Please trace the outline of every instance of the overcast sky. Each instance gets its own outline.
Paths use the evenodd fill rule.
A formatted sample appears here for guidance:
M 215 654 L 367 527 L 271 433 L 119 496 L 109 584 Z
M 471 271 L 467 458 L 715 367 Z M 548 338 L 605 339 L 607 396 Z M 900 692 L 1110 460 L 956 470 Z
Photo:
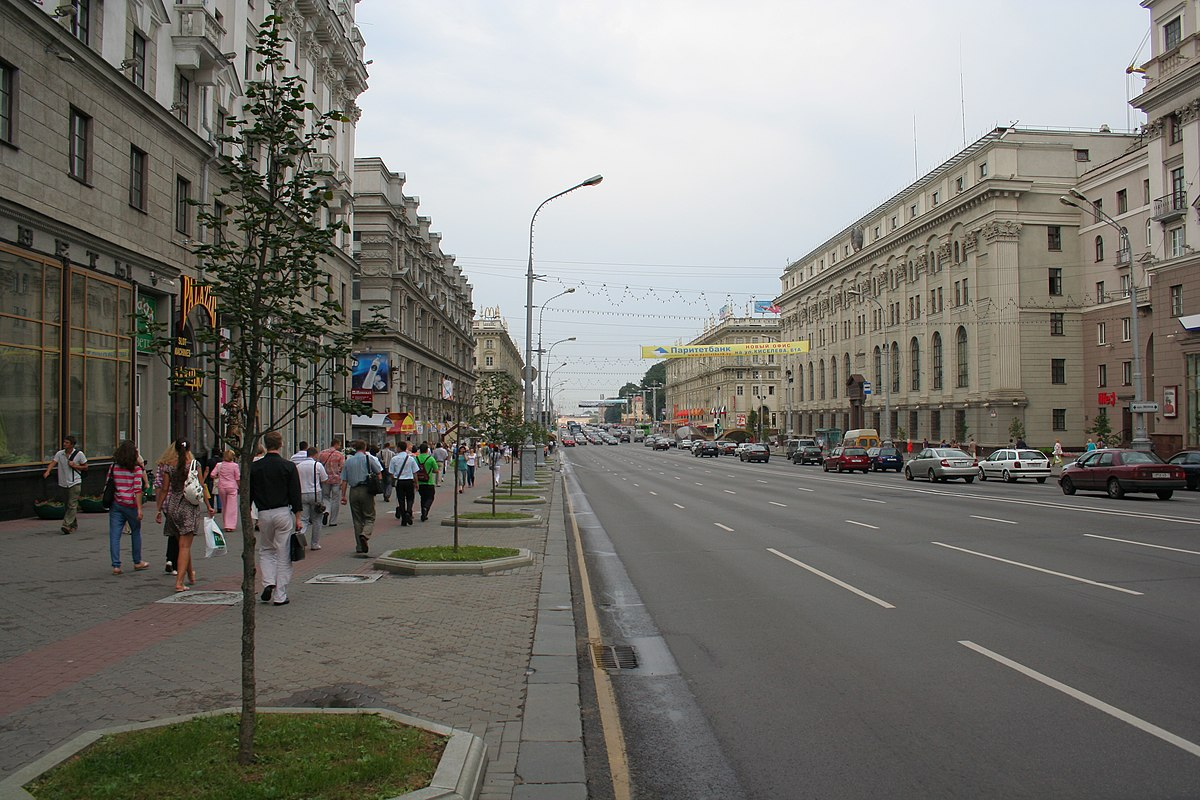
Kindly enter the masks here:
M 775 298 L 786 265 L 998 125 L 1129 129 L 1144 121 L 1126 102 L 1142 85 L 1124 69 L 1149 58 L 1149 14 L 1134 0 L 865 0 L 855 3 L 802 0 L 436 0 L 363 0 L 355 11 L 372 63 L 355 154 L 382 157 L 390 169 L 407 174 L 406 188 L 471 281 L 476 312 L 499 305 L 519 350 L 524 351 L 529 219 L 541 201 L 598 173 L 605 180 L 548 204 L 538 216 L 534 239 L 535 285 L 534 348 L 540 305 L 569 286 L 578 289 L 544 307 L 544 346 L 573 335 L 550 355 L 560 408 L 614 393 L 627 381 L 637 382 L 653 362 L 640 360 L 638 345 L 685 342 L 697 336 L 728 301 L 742 314 L 752 300 Z

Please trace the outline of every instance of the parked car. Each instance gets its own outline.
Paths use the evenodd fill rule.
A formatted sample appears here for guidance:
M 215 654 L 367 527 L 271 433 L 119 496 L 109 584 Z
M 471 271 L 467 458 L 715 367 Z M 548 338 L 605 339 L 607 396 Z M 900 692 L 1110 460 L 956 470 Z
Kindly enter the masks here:
M 766 445 L 762 444 L 752 443 L 744 446 L 739 454 L 739 458 L 742 462 L 755 461 L 760 461 L 764 463 L 768 463 L 770 458 L 770 452 Z
M 868 457 L 871 463 L 871 471 L 886 471 L 890 469 L 900 472 L 903 467 L 903 457 L 898 449 L 890 445 L 868 448 Z
M 1073 495 L 1078 490 L 1105 491 L 1114 499 L 1119 499 L 1128 493 L 1153 492 L 1162 500 L 1171 499 L 1174 490 L 1184 488 L 1187 484 L 1186 474 L 1181 466 L 1166 463 L 1153 453 L 1115 448 L 1092 451 L 1064 467 L 1059 482 L 1064 494 Z
M 985 481 L 989 478 L 1003 479 L 1008 482 L 1015 482 L 1021 478 L 1033 478 L 1039 483 L 1044 483 L 1051 474 L 1050 464 L 1046 455 L 1040 451 L 1024 449 L 1001 449 L 995 451 L 979 463 L 978 471 L 980 480 Z
M 694 446 L 692 451 L 694 456 L 699 457 L 718 457 L 720 454 L 720 449 L 716 442 L 706 441 L 700 441 Z
M 785 455 L 788 459 L 792 459 L 796 452 L 803 447 L 808 446 L 816 446 L 816 439 L 808 438 L 794 438 L 786 440 L 784 445 Z
M 671 440 L 661 437 L 654 441 L 653 448 L 654 451 L 663 450 L 665 451 L 671 449 Z
M 931 482 L 944 481 L 961 477 L 966 483 L 972 483 L 978 473 L 978 463 L 973 457 L 961 450 L 954 448 L 924 448 L 902 468 L 906 480 L 913 480 L 916 476 L 927 477 Z
M 832 449 L 825 457 L 822 463 L 823 471 L 828 472 L 832 470 L 839 472 L 861 470 L 865 475 L 870 469 L 870 460 L 866 449 L 861 447 L 844 447 L 840 446 Z
M 715 443 L 722 455 L 732 455 L 736 454 L 737 447 L 737 443 L 729 440 L 719 440 Z
M 1168 459 L 1167 463 L 1179 466 L 1185 473 L 1187 490 L 1195 490 L 1200 489 L 1200 450 L 1186 450 L 1175 454 Z
M 816 443 L 801 446 L 791 455 L 791 459 L 794 464 L 802 465 L 809 464 L 821 464 L 823 460 L 823 451 Z

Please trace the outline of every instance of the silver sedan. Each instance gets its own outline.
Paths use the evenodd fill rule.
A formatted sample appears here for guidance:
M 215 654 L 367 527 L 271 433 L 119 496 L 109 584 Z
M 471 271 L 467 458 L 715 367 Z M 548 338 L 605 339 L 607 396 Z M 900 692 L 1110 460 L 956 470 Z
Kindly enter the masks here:
M 904 466 L 904 475 L 907 480 L 913 480 L 917 477 L 927 477 L 931 482 L 944 481 L 955 478 L 961 478 L 968 483 L 972 483 L 978 473 L 978 463 L 972 456 L 958 449 L 950 448 L 924 448 Z

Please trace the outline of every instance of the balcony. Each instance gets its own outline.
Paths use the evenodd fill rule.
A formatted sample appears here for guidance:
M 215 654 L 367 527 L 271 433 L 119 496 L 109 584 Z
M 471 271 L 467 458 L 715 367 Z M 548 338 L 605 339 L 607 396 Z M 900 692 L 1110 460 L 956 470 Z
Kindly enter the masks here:
M 175 62 L 178 67 L 195 70 L 210 70 L 225 64 L 226 60 L 222 57 L 222 43 L 226 34 L 225 30 L 203 2 L 190 2 L 174 6 L 177 15 L 175 28 L 172 37 L 176 50 Z
M 1165 196 L 1155 199 L 1153 220 L 1164 224 L 1182 218 L 1187 211 L 1187 190 L 1179 190 Z

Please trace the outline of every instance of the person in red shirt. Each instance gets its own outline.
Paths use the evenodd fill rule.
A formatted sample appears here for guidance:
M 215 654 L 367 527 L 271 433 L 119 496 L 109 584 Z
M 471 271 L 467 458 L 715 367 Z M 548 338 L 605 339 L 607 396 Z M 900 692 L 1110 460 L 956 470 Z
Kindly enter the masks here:
M 323 465 L 327 474 L 327 478 L 322 485 L 322 497 L 326 510 L 323 517 L 323 524 L 328 527 L 336 526 L 339 512 L 342 489 L 341 473 L 345 462 L 345 456 L 342 450 L 343 442 L 341 436 L 333 439 L 330 447 L 320 452 L 316 460 Z
M 145 472 L 139 461 L 137 446 L 131 441 L 127 440 L 118 445 L 109 474 L 115 485 L 114 501 L 109 511 L 109 528 L 110 552 L 113 576 L 122 574 L 120 551 L 122 528 L 129 524 L 134 571 L 146 570 L 151 564 L 142 560 L 141 547 L 141 525 L 143 514 L 142 506 Z

